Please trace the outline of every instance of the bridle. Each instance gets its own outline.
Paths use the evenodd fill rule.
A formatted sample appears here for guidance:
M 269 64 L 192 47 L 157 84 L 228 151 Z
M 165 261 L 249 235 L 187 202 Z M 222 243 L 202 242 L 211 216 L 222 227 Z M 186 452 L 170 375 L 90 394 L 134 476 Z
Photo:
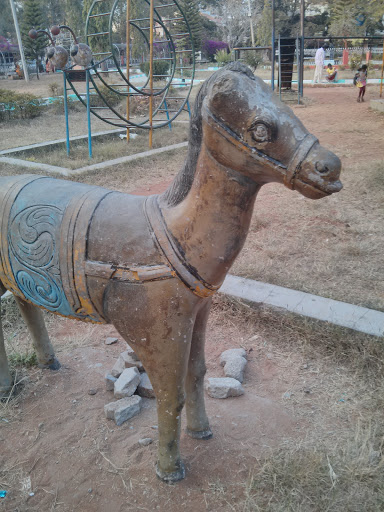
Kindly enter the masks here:
M 261 151 L 249 145 L 238 135 L 230 128 L 222 122 L 203 104 L 203 113 L 205 121 L 230 143 L 240 150 L 245 152 L 258 162 L 278 172 L 283 175 L 283 181 L 285 186 L 292 190 L 295 188 L 295 180 L 302 163 L 314 145 L 318 143 L 318 139 L 311 134 L 307 134 L 297 147 L 287 167 L 281 162 L 265 154 Z

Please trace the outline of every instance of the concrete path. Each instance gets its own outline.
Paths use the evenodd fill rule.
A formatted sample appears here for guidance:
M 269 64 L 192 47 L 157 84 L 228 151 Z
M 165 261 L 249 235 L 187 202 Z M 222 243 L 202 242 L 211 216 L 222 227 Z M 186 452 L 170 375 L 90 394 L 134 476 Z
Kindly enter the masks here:
M 365 333 L 377 336 L 384 336 L 384 313 L 366 308 L 310 294 L 231 275 L 228 275 L 220 289 L 220 292 L 256 303 L 260 303 L 284 309 L 300 315 L 324 321 Z

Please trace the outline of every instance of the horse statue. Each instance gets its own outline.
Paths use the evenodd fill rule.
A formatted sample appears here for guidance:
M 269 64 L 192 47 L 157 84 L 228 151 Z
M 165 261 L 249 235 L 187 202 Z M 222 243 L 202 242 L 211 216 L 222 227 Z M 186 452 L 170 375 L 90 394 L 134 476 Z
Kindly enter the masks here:
M 56 369 L 58 364 L 38 307 L 75 319 L 96 323 L 111 323 L 134 350 L 142 362 L 153 386 L 157 400 L 159 447 L 156 473 L 160 479 L 170 482 L 182 479 L 185 473 L 179 450 L 181 412 L 186 402 L 187 432 L 194 439 L 209 439 L 212 435 L 204 404 L 204 341 L 211 300 L 243 246 L 248 232 L 256 196 L 262 185 L 277 181 L 309 198 L 320 199 L 342 189 L 339 177 L 341 166 L 339 158 L 320 145 L 318 141 L 264 83 L 237 61 L 216 72 L 203 84 L 196 98 L 190 129 L 188 154 L 183 167 L 170 186 L 163 194 L 146 197 L 129 195 L 94 186 L 35 175 L 0 177 L 0 285 L 13 293 L 31 333 L 40 366 Z M 8 368 L 3 337 L 0 333 L 0 386 L 4 394 L 11 386 L 11 376 Z

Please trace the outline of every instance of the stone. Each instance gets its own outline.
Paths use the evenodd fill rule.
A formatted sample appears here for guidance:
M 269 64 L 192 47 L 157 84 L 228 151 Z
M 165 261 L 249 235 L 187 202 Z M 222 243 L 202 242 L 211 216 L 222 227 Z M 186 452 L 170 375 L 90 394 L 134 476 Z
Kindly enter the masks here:
M 139 359 L 135 352 L 134 351 L 127 342 L 127 344 L 126 344 L 127 348 L 126 352 L 127 351 L 129 356 L 135 361 L 139 361 Z
M 245 349 L 241 348 L 238 348 L 234 349 L 230 349 L 226 350 L 221 354 L 220 359 L 220 363 L 222 367 L 226 364 L 227 360 L 236 356 L 237 357 L 242 357 L 246 360 L 247 359 L 247 355 Z
M 205 386 L 208 394 L 210 396 L 213 398 L 220 398 L 235 397 L 244 394 L 244 390 L 240 382 L 235 379 L 226 377 L 224 378 L 208 378 Z
M 114 391 L 114 385 L 117 379 L 117 378 L 112 375 L 107 373 L 105 376 L 105 380 L 106 390 L 109 391 Z
M 136 360 L 131 354 L 129 350 L 123 352 L 119 355 L 119 359 L 123 361 L 125 368 L 129 368 L 134 367 L 138 368 L 139 371 L 144 372 L 144 368 L 141 362 L 142 361 L 137 360 L 137 358 L 135 354 Z
M 228 357 L 224 367 L 224 372 L 225 376 L 235 379 L 242 383 L 244 379 L 244 370 L 246 366 L 247 362 L 245 358 L 241 356 Z
M 116 378 L 118 378 L 124 370 L 126 368 L 125 365 L 124 361 L 119 355 L 119 357 L 116 362 L 111 371 L 111 375 Z
M 140 374 L 137 368 L 133 367 L 134 368 L 126 368 L 121 374 L 114 384 L 114 396 L 117 398 L 123 398 L 132 396 L 136 390 L 138 385 L 140 381 Z
M 88 391 L 88 395 L 93 395 L 97 394 L 97 389 L 91 389 Z
M 107 345 L 111 345 L 118 342 L 118 338 L 112 337 L 108 337 L 106 338 L 104 343 Z
M 155 396 L 153 388 L 148 376 L 145 372 L 141 374 L 140 382 L 137 389 L 137 392 L 139 396 L 149 398 L 155 398 Z
M 153 443 L 153 439 L 151 438 L 143 438 L 138 441 L 138 442 L 140 446 L 147 446 Z
M 140 412 L 142 399 L 136 395 L 135 396 L 127 397 L 105 405 L 104 407 L 104 411 L 107 419 L 113 419 L 118 427 L 119 426 L 126 421 L 134 416 Z

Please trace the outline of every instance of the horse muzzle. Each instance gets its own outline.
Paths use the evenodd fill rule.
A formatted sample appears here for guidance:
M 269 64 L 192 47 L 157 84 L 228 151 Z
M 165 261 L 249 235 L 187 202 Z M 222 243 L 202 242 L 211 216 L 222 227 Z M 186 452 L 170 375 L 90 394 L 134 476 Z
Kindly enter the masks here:
M 319 199 L 340 191 L 343 186 L 339 179 L 341 168 L 341 161 L 336 155 L 319 144 L 315 143 L 301 163 L 294 180 L 294 189 L 298 191 L 306 197 L 313 199 Z

